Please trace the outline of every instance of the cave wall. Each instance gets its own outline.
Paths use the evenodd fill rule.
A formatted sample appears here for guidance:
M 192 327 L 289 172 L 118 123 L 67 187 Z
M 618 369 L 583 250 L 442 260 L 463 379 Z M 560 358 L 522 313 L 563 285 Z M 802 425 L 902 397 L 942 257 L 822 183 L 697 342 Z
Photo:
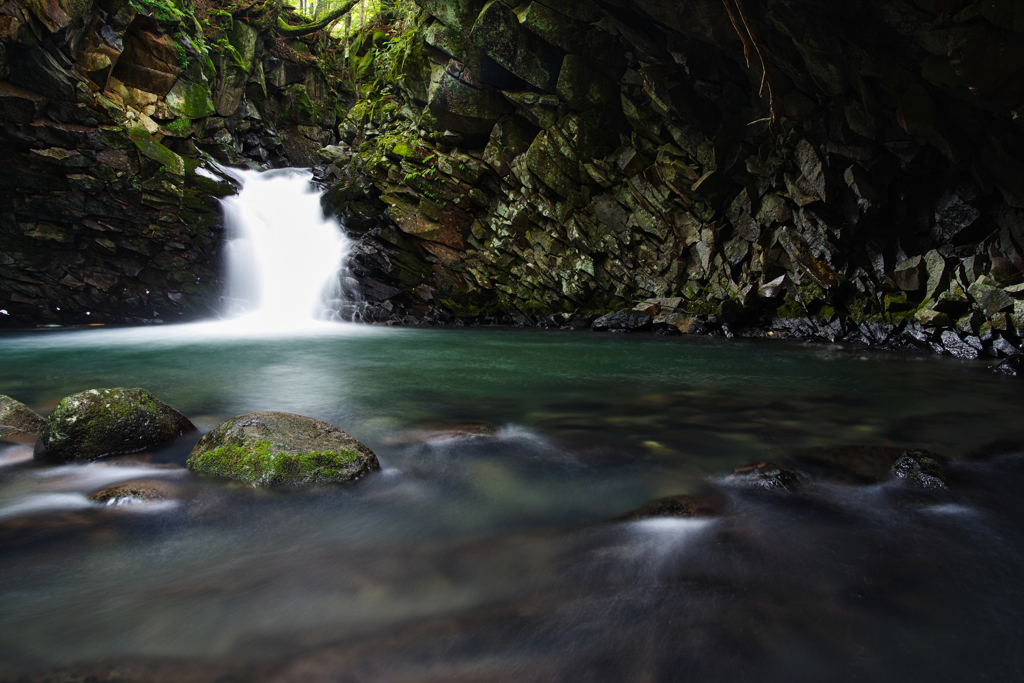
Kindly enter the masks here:
M 223 224 L 217 198 L 236 192 L 236 187 L 210 163 L 311 166 L 319 148 L 335 140 L 338 97 L 305 42 L 282 40 L 243 18 L 219 10 L 200 17 L 189 3 L 70 0 L 8 0 L 0 6 L 0 326 L 180 321 L 213 315 L 221 309 Z
M 575 323 L 590 314 L 638 304 L 680 331 L 717 329 L 728 334 L 788 334 L 912 346 L 970 357 L 1016 353 L 1024 330 L 1024 131 L 1017 113 L 1024 104 L 1024 9 L 1014 0 L 946 0 L 825 2 L 794 0 L 490 0 L 417 0 L 422 11 L 400 88 L 342 122 L 342 143 L 323 152 L 328 174 L 340 179 L 327 199 L 362 238 L 355 265 L 372 319 L 421 320 L 437 307 L 472 321 Z

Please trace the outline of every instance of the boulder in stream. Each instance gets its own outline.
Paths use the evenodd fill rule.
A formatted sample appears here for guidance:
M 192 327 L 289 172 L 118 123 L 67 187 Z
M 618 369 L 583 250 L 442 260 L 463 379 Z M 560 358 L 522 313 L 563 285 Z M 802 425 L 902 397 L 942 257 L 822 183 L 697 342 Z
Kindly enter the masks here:
M 948 489 L 948 472 L 943 457 L 922 449 L 917 450 L 907 451 L 894 463 L 892 470 L 893 476 L 915 487 L 932 490 Z
M 11 435 L 34 435 L 42 432 L 46 422 L 44 418 L 39 415 L 22 403 L 4 395 L 0 395 L 0 438 L 5 438 Z
M 187 467 L 193 471 L 239 480 L 257 487 L 270 486 L 303 486 L 350 481 L 380 467 L 376 455 L 367 447 L 334 425 L 308 417 L 279 412 L 261 411 L 232 418 L 202 437 L 188 458 Z
M 795 491 L 800 485 L 800 476 L 796 471 L 772 462 L 762 462 L 738 468 L 724 480 L 728 484 L 773 490 Z
M 35 453 L 37 459 L 65 461 L 88 461 L 107 455 L 131 453 L 170 443 L 185 435 L 197 431 L 196 427 L 181 413 L 161 401 L 148 391 L 138 388 L 114 388 L 89 390 L 64 398 L 49 415 L 36 446 Z
M 724 499 L 714 496 L 699 496 L 683 494 L 656 499 L 624 515 L 620 519 L 624 521 L 640 520 L 658 517 L 696 518 L 706 518 L 720 515 L 724 507 Z
M 105 488 L 88 496 L 90 500 L 110 506 L 118 506 L 135 503 L 158 502 L 172 500 L 182 495 L 178 486 L 159 480 L 137 480 L 121 483 Z

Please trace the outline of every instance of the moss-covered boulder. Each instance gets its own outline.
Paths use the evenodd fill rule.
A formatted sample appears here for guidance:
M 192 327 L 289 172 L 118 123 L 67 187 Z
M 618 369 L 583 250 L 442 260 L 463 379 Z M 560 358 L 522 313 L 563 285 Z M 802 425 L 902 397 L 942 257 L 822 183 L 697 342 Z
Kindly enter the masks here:
M 0 438 L 5 438 L 11 435 L 27 435 L 38 434 L 42 432 L 45 424 L 45 419 L 20 402 L 4 395 L 0 395 Z
M 281 412 L 261 411 L 232 418 L 203 437 L 190 454 L 187 465 L 190 470 L 243 481 L 254 486 L 305 486 L 317 484 L 348 482 L 380 467 L 377 458 L 370 449 L 334 425 L 316 419 Z
M 109 455 L 132 453 L 168 443 L 198 430 L 186 417 L 145 390 L 138 388 L 114 388 L 89 390 L 64 398 L 48 417 L 36 447 L 36 459 L 72 461 L 86 461 Z

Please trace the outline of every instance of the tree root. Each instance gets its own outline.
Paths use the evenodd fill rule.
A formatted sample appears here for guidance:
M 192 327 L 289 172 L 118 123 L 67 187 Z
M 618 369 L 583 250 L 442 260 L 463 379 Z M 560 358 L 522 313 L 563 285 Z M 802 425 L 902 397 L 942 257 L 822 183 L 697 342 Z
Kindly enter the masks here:
M 277 32 L 287 37 L 297 37 L 311 34 L 321 30 L 327 27 L 335 21 L 346 14 L 359 3 L 359 0 L 347 0 L 342 6 L 321 19 L 312 23 L 296 26 L 288 25 L 282 18 L 278 17 L 276 28 Z
M 748 68 L 753 68 L 751 61 L 751 51 L 756 52 L 762 68 L 762 78 L 758 96 L 763 98 L 766 87 L 768 92 L 768 102 L 770 114 L 768 118 L 769 130 L 775 135 L 780 131 L 779 122 L 781 116 L 774 95 L 775 91 L 774 84 L 770 68 L 748 15 L 743 0 L 722 0 L 731 22 L 743 45 L 744 55 Z M 735 2 L 735 11 L 731 4 Z M 753 123 L 765 121 L 761 119 Z

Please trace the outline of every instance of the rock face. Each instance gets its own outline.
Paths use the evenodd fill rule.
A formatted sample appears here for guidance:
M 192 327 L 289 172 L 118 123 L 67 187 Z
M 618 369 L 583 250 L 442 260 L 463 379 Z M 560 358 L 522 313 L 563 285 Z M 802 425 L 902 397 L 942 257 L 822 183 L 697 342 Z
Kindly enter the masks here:
M 64 461 L 88 461 L 104 456 L 135 452 L 169 443 L 196 431 L 195 426 L 183 415 L 158 399 L 147 390 L 136 388 L 114 388 L 89 390 L 64 398 L 49 415 L 36 447 L 36 459 Z
M 203 437 L 190 455 L 186 466 L 193 471 L 239 480 L 258 487 L 273 486 L 303 486 L 350 481 L 380 467 L 376 455 L 368 448 L 335 426 L 319 420 L 292 414 L 264 411 L 232 418 Z
M 420 0 L 422 22 L 399 84 L 373 112 L 355 111 L 343 122 L 343 142 L 323 157 L 331 175 L 341 178 L 326 201 L 360 238 L 354 265 L 370 319 L 433 323 L 440 309 L 474 322 L 537 323 L 553 314 L 606 313 L 650 299 L 675 299 L 684 328 L 703 315 L 701 329 L 742 336 L 764 333 L 917 348 L 966 358 L 1004 355 L 1021 346 L 1024 317 L 1024 166 L 1011 151 L 1024 145 L 1024 134 L 1014 113 L 1024 102 L 1018 76 L 1024 72 L 1024 44 L 1008 0 L 981 8 L 964 0 L 894 4 L 865 0 L 841 5 L 783 0 L 672 3 L 653 0 L 557 3 L 537 0 L 517 4 Z
M 253 26 L 257 19 L 231 15 L 208 4 L 147 2 L 110 4 L 96 0 L 53 4 L 8 0 L 0 13 L 0 327 L 43 324 L 148 323 L 192 319 L 218 313 L 223 284 L 221 250 L 224 237 L 218 198 L 236 191 L 207 161 L 309 166 L 317 149 L 335 140 L 335 94 L 311 47 L 300 40 L 285 40 Z
M 925 350 L 964 358 L 1003 357 L 1021 349 L 1024 326 L 1024 135 L 1018 114 L 1024 104 L 1024 45 L 1014 0 L 820 3 L 803 0 L 497 2 L 420 0 L 407 49 L 399 61 L 374 62 L 375 34 L 359 33 L 344 65 L 323 36 L 297 39 L 276 35 L 257 6 L 141 2 L 115 7 L 89 0 L 54 9 L 24 0 L 7 0 L 0 29 L 0 325 L 175 320 L 207 314 L 217 303 L 222 232 L 213 197 L 233 189 L 194 171 L 205 153 L 220 161 L 319 166 L 327 206 L 358 239 L 348 285 L 365 303 L 350 312 L 366 320 L 408 324 L 457 322 L 543 324 L 554 316 L 596 317 L 650 300 L 677 300 L 669 322 L 681 332 L 809 337 Z M 354 78 L 360 96 L 340 89 Z
M 0 395 L 0 439 L 10 435 L 32 435 L 41 433 L 46 423 L 45 419 L 23 404 L 5 395 Z

